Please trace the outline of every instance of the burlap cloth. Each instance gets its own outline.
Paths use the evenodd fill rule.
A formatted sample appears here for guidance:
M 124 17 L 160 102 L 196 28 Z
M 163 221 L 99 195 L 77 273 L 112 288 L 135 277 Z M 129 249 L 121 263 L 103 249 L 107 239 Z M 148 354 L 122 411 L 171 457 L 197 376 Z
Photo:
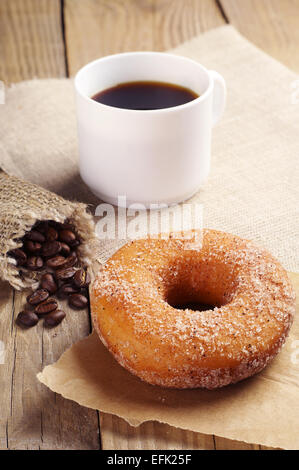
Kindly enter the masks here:
M 86 205 L 82 203 L 74 203 L 40 187 L 0 171 L 0 278 L 9 282 L 14 288 L 19 289 L 35 285 L 38 279 L 39 274 L 16 266 L 16 261 L 7 254 L 11 250 L 19 247 L 23 244 L 19 239 L 28 231 L 29 231 L 37 220 L 53 220 L 59 222 L 63 222 L 67 219 L 76 226 L 76 230 L 82 241 L 77 250 L 82 265 L 91 265 L 95 259 L 97 242 L 94 230 L 94 222 L 91 214 L 86 212 Z
M 228 231 L 253 240 L 269 249 L 289 271 L 298 271 L 297 237 L 298 225 L 298 165 L 299 145 L 298 132 L 299 108 L 295 94 L 297 75 L 250 44 L 231 27 L 226 26 L 206 33 L 177 48 L 174 52 L 196 59 L 207 67 L 219 71 L 227 81 L 228 99 L 225 115 L 213 133 L 211 174 L 204 188 L 190 200 L 204 205 L 204 226 Z M 27 81 L 10 87 L 6 93 L 6 104 L 0 107 L 0 166 L 8 173 L 22 177 L 67 198 L 95 205 L 97 201 L 82 182 L 78 174 L 77 155 L 77 142 L 73 82 L 67 79 Z M 188 393 L 186 404 L 190 412 L 190 423 L 186 423 L 185 407 L 179 412 L 182 401 L 167 401 L 160 389 L 153 389 L 158 398 L 153 404 L 158 410 L 154 418 L 147 404 L 147 384 L 137 383 L 142 389 L 140 401 L 136 400 L 135 391 L 130 392 L 130 399 L 143 414 L 139 422 L 144 420 L 144 412 L 150 412 L 146 419 L 155 419 L 187 429 L 216 434 L 231 438 L 289 448 L 297 447 L 298 422 L 296 418 L 297 383 L 296 362 L 289 364 L 297 332 L 293 327 L 286 347 L 276 363 L 265 371 L 265 376 L 258 376 L 233 388 L 231 394 L 227 387 L 227 401 L 221 390 L 215 403 L 205 391 L 193 391 L 199 401 L 206 396 L 200 405 L 198 420 L 194 415 Z M 58 365 L 47 366 L 40 379 L 54 390 L 80 402 L 74 394 L 81 394 L 77 375 L 87 369 L 80 366 L 80 360 L 86 352 L 88 364 L 91 358 L 84 342 L 93 343 L 95 336 L 90 336 L 63 355 Z M 111 401 L 110 376 L 114 369 L 104 359 L 106 351 L 103 347 L 102 365 L 108 366 L 108 406 L 103 408 L 103 403 L 95 407 L 124 417 L 133 424 L 137 424 L 135 407 L 129 417 L 131 408 L 126 409 L 126 416 L 117 411 L 117 406 L 123 405 L 118 392 L 128 392 L 127 381 L 136 379 L 114 363 L 127 378 L 115 381 L 115 402 Z M 103 262 L 119 245 L 119 240 L 101 241 L 98 259 Z M 265 407 L 259 414 L 260 422 L 256 416 L 256 398 L 261 396 L 256 388 L 257 381 L 266 396 L 257 399 L 259 409 Z M 92 396 L 98 399 L 98 387 L 92 389 Z M 221 413 L 214 413 L 216 403 L 221 406 Z M 239 402 L 236 398 L 240 389 L 244 390 Z M 75 376 L 69 379 L 66 371 L 70 371 Z M 161 397 L 163 408 L 156 406 Z M 65 387 L 72 391 L 73 395 L 65 393 Z M 62 382 L 57 383 L 56 370 Z M 88 386 L 94 386 L 88 375 Z M 248 395 L 248 386 L 252 394 L 252 401 Z M 56 377 L 54 386 L 49 379 Z M 86 407 L 92 404 L 82 401 Z M 63 366 L 66 361 L 70 367 Z
M 174 52 L 198 60 L 208 68 L 215 69 L 224 76 L 228 89 L 227 107 L 224 117 L 213 133 L 211 174 L 205 187 L 191 199 L 204 205 L 204 226 L 231 232 L 253 240 L 269 249 L 289 271 L 298 271 L 299 266 L 297 245 L 298 221 L 298 169 L 299 141 L 298 137 L 299 105 L 291 102 L 296 102 L 294 84 L 298 77 L 284 66 L 259 50 L 241 36 L 231 26 L 225 26 L 206 33 L 177 48 Z M 96 204 L 96 200 L 79 178 L 77 162 L 77 141 L 73 82 L 67 79 L 51 79 L 30 81 L 11 86 L 6 92 L 6 104 L 0 106 L 0 165 L 9 172 L 36 183 L 65 197 L 87 203 Z M 101 242 L 99 260 L 105 260 L 119 245 L 118 241 Z

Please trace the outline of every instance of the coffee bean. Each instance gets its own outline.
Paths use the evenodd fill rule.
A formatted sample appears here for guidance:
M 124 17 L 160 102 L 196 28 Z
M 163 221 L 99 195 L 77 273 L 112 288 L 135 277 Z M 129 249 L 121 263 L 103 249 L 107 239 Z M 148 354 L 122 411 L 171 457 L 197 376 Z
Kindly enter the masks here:
M 69 219 L 66 219 L 60 226 L 60 230 L 70 230 L 74 232 L 75 232 L 75 229 L 74 224 L 70 223 Z
M 81 294 L 88 298 L 89 298 L 89 295 L 88 288 L 82 288 L 80 291 Z
M 64 311 L 60 310 L 57 310 L 47 315 L 44 321 L 44 325 L 47 327 L 54 327 L 58 325 L 62 322 L 66 315 Z
M 38 315 L 46 315 L 51 312 L 57 309 L 58 305 L 57 301 L 54 298 L 50 297 L 44 301 L 36 306 L 35 309 L 35 313 Z
M 39 253 L 42 247 L 41 243 L 29 240 L 25 242 L 25 247 L 28 252 L 33 253 Z
M 63 265 L 64 268 L 72 267 L 73 266 L 78 262 L 78 258 L 75 252 L 72 252 L 65 260 L 64 264 Z
M 80 245 L 80 241 L 79 240 L 75 240 L 69 243 L 69 244 L 71 248 L 74 248 Z
M 56 292 L 58 288 L 53 275 L 50 273 L 46 273 L 42 276 L 41 281 L 41 286 L 42 288 L 47 290 L 50 294 L 52 294 Z
M 38 270 L 42 268 L 43 266 L 43 259 L 39 256 L 31 256 L 29 257 L 28 257 L 26 265 L 29 270 Z
M 59 289 L 58 294 L 59 298 L 64 298 L 71 294 L 78 293 L 80 292 L 80 288 L 77 287 L 70 283 L 66 283 L 68 284 L 63 284 Z
M 61 244 L 61 249 L 60 254 L 67 257 L 68 256 L 69 256 L 71 252 L 71 248 L 66 243 L 62 242 L 60 242 Z
M 65 243 L 70 244 L 76 240 L 76 236 L 75 233 L 70 230 L 64 229 L 59 232 L 59 237 L 60 241 L 64 242 Z
M 61 323 L 66 313 L 59 309 L 57 299 L 48 296 L 55 294 L 63 298 L 68 297 L 69 305 L 74 308 L 79 309 L 85 308 L 88 304 L 88 290 L 86 289 L 90 282 L 90 277 L 84 267 L 79 269 L 74 266 L 78 266 L 78 257 L 75 248 L 81 243 L 81 239 L 76 233 L 74 225 L 67 218 L 63 224 L 55 221 L 37 221 L 30 231 L 26 233 L 22 239 L 23 247 L 10 251 L 8 255 L 14 257 L 19 265 L 25 265 L 29 270 L 37 271 L 46 266 L 49 272 L 44 272 L 41 278 L 39 288 L 28 296 L 25 308 L 18 316 L 18 324 L 25 326 L 33 326 L 38 322 L 39 316 L 45 316 L 44 326 L 53 327 Z
M 40 221 L 42 222 L 37 222 L 35 226 L 34 225 L 34 230 L 36 230 L 44 235 L 48 228 L 48 221 Z
M 26 263 L 27 259 L 27 255 L 26 254 L 22 249 L 19 248 L 12 250 L 7 254 L 12 257 L 16 260 L 18 266 L 22 266 Z
M 27 302 L 31 305 L 36 305 L 42 302 L 48 298 L 49 296 L 49 292 L 45 289 L 39 289 L 37 290 L 27 297 Z
M 46 239 L 44 235 L 38 231 L 36 230 L 31 230 L 30 232 L 26 233 L 25 238 L 32 241 L 41 243 L 45 242 Z
M 82 309 L 86 307 L 88 303 L 88 298 L 81 294 L 73 294 L 69 296 L 68 301 L 69 299 L 69 304 L 70 306 L 78 309 Z
M 51 242 L 57 240 L 58 236 L 58 234 L 57 230 L 53 227 L 49 226 L 46 232 L 46 238 L 48 242 Z
M 29 310 L 25 311 L 21 311 L 18 315 L 16 321 L 20 326 L 28 327 L 32 327 L 36 325 L 38 323 L 39 319 L 37 315 L 32 311 L 27 311 Z
M 50 241 L 45 243 L 42 248 L 42 255 L 46 257 L 51 257 L 57 255 L 59 252 L 60 254 L 61 246 L 61 245 L 59 241 L 57 241 L 53 240 L 55 241 Z
M 63 224 L 59 222 L 53 220 L 49 220 L 48 223 L 48 225 L 54 228 L 58 231 L 62 229 L 63 228 Z
M 29 312 L 34 312 L 35 310 L 35 306 L 31 305 L 27 302 L 24 306 L 24 311 Z M 28 295 L 27 297 L 29 297 Z
M 76 271 L 77 270 L 73 267 L 67 267 L 69 268 L 64 268 L 57 270 L 55 274 L 57 280 L 68 280 L 73 277 Z
M 53 269 L 58 269 L 62 267 L 63 266 L 66 259 L 62 256 L 58 255 L 47 259 L 46 264 L 49 267 Z
M 76 286 L 80 288 L 82 288 L 87 287 L 90 283 L 90 277 L 86 270 L 85 270 L 81 268 L 74 274 L 73 281 Z

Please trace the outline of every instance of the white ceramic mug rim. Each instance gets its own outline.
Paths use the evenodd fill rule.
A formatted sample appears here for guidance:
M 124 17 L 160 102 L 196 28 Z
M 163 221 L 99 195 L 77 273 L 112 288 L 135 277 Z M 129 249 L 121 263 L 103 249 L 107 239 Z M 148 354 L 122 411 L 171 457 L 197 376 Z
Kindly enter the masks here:
M 109 55 L 93 60 L 82 67 L 77 73 L 74 80 L 75 89 L 81 97 L 94 105 L 99 107 L 112 109 L 116 112 L 131 113 L 137 113 L 147 115 L 157 113 L 168 113 L 194 106 L 205 100 L 211 92 L 213 88 L 213 81 L 209 72 L 206 68 L 196 61 L 186 57 L 178 55 L 163 52 L 143 51 L 136 51 L 132 52 L 126 52 Z M 181 60 L 193 63 L 207 75 L 208 79 L 208 85 L 205 91 L 197 98 L 187 103 L 180 105 L 167 108 L 152 110 L 136 110 L 113 107 L 96 101 L 86 94 L 81 91 L 78 82 L 80 75 L 97 63 L 105 62 L 106 61 L 119 56 L 131 56 L 133 55 L 158 55 L 169 56 Z

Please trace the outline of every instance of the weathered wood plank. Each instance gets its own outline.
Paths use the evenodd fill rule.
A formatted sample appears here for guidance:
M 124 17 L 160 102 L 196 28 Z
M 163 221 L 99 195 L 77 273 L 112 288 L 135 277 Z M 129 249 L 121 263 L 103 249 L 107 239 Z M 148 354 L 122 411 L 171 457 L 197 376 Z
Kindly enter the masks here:
M 13 319 L 24 301 L 24 294 L 15 293 L 3 282 L 0 286 L 0 337 L 6 348 L 5 363 L 0 366 L 0 448 L 99 448 L 97 414 L 55 395 L 36 381 L 35 374 L 43 365 L 55 361 L 70 344 L 89 332 L 88 313 L 70 312 L 66 321 L 57 331 L 44 330 L 41 323 L 37 328 L 26 331 L 16 329 Z M 214 0 L 201 1 L 195 0 L 114 0 L 65 0 L 65 17 L 68 60 L 71 74 L 88 61 L 106 54 L 128 50 L 163 50 L 173 47 L 199 33 L 225 23 Z M 66 72 L 60 6 L 60 0 L 0 0 L 0 79 L 11 82 L 34 77 L 65 76 Z M 291 67 L 299 70 L 299 60 L 294 49 L 299 35 L 297 24 L 298 2 L 273 0 L 269 1 L 247 0 L 240 2 L 221 0 L 224 13 L 241 32 L 260 47 Z M 157 423 L 146 423 L 138 428 L 132 428 L 124 421 L 114 416 L 102 414 L 101 419 L 103 448 L 108 449 L 207 449 L 212 448 L 223 449 L 254 449 L 259 447 L 219 438 L 188 432 Z
M 57 329 L 44 329 L 42 320 L 35 328 L 25 330 L 17 327 L 14 320 L 24 304 L 28 292 L 14 292 L 6 283 L 0 290 L 0 339 L 4 342 L 6 349 L 5 365 L 0 365 L 0 382 L 1 386 L 0 405 L 0 448 L 19 449 L 99 449 L 98 415 L 95 411 L 81 407 L 76 403 L 63 399 L 38 382 L 36 375 L 44 366 L 57 360 L 64 350 L 89 333 L 90 328 L 88 311 L 78 311 L 70 310 L 63 301 L 61 303 L 68 316 Z
M 206 0 L 202 1 L 194 0 L 120 0 L 110 1 L 106 0 L 65 0 L 65 30 L 66 46 L 69 70 L 72 76 L 83 65 L 96 58 L 109 54 L 126 51 L 139 50 L 163 50 L 171 48 L 192 37 L 204 31 L 224 24 L 224 20 L 215 0 Z
M 6 83 L 16 82 L 26 79 L 50 77 L 64 77 L 66 73 L 65 57 L 61 18 L 60 0 L 0 0 L 0 79 Z
M 299 31 L 298 23 L 299 13 L 299 0 L 244 0 L 240 1 L 232 0 L 220 0 L 224 12 L 229 22 L 237 28 L 242 34 L 259 47 L 294 70 L 299 71 L 299 57 L 298 53 Z
M 73 343 L 90 332 L 89 312 L 78 312 L 70 311 L 67 320 L 59 328 L 52 330 L 45 330 L 41 323 L 35 328 L 25 331 L 16 327 L 14 319 L 24 303 L 25 293 L 14 292 L 6 283 L 0 283 L 0 339 L 6 347 L 5 363 L 0 366 L 0 448 L 23 449 L 99 449 L 99 425 L 97 412 L 83 408 L 56 395 L 38 382 L 35 375 L 43 366 L 58 359 L 61 353 Z M 62 77 L 66 75 L 66 70 L 61 15 L 61 0 L 0 0 L 0 78 L 7 83 L 38 77 Z
M 11 312 L 13 311 L 13 289 L 11 289 L 7 283 L 0 281 L 0 342 L 0 391 L 1 389 L 0 398 L 0 449 L 8 449 L 8 441 L 7 428 L 11 410 L 11 379 L 13 372 L 15 358 L 14 347 L 14 332 L 12 326 Z
M 136 450 L 142 449 L 157 450 L 184 449 L 188 450 L 192 449 L 213 450 L 258 450 L 261 446 L 227 439 L 216 436 L 211 436 L 198 433 L 190 432 L 163 424 L 156 422 L 147 422 L 136 428 L 132 427 L 122 419 L 112 415 L 102 413 L 100 420 L 101 437 L 103 449 Z
M 136 428 L 130 426 L 123 420 L 113 415 L 101 413 L 101 428 L 102 449 L 136 450 L 145 449 L 151 450 L 184 449 L 204 449 L 214 450 L 214 445 L 213 437 L 202 434 L 190 432 L 163 424 L 156 422 L 147 422 Z

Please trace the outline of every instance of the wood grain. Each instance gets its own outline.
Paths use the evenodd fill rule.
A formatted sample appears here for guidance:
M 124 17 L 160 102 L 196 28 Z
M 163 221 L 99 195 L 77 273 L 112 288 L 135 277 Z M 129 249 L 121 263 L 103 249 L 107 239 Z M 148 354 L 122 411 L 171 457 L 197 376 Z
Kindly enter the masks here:
M 147 422 L 135 428 L 131 426 L 122 419 L 112 415 L 101 413 L 100 425 L 102 446 L 103 449 L 136 450 L 146 449 L 151 450 L 188 449 L 192 449 L 215 450 L 215 442 L 212 436 L 187 431 L 156 422 Z
M 27 292 L 20 293 L 12 290 L 7 283 L 0 283 L 0 340 L 4 343 L 6 351 L 5 362 L 0 368 L 0 385 L 1 389 L 0 400 L 0 445 L 2 449 L 99 449 L 98 416 L 96 411 L 84 408 L 73 402 L 66 400 L 50 391 L 37 380 L 36 375 L 44 366 L 57 360 L 64 350 L 89 333 L 90 329 L 89 316 L 88 311 L 73 311 L 61 302 L 68 315 L 65 321 L 56 329 L 45 329 L 41 320 L 36 328 L 28 329 L 22 329 L 15 324 L 15 319 L 25 302 Z
M 0 79 L 6 83 L 17 82 L 21 80 L 36 78 L 53 77 L 62 77 L 66 75 L 66 70 L 63 37 L 61 23 L 61 17 L 60 0 L 0 0 Z
M 216 436 L 207 435 L 188 431 L 157 422 L 147 422 L 136 428 L 131 426 L 122 419 L 112 415 L 101 413 L 100 422 L 102 449 L 129 450 L 138 450 L 142 449 L 157 450 L 183 449 L 188 450 L 259 450 L 261 446 L 227 439 Z
M 14 319 L 24 303 L 25 293 L 14 292 L 8 284 L 0 283 L 0 339 L 6 347 L 5 363 L 0 366 L 0 449 L 98 449 L 100 445 L 99 440 L 99 430 L 98 413 L 92 410 L 88 410 L 53 393 L 37 381 L 36 374 L 47 364 L 56 361 L 63 351 L 76 341 L 89 333 L 90 327 L 89 315 L 87 311 L 80 312 L 68 311 L 69 315 L 59 329 L 48 330 L 44 329 L 41 321 L 37 328 L 22 330 L 16 327 Z M 66 75 L 66 69 L 61 14 L 61 0 L 0 0 L 0 78 L 7 83 L 38 77 L 62 77 Z
M 8 437 L 7 432 L 8 422 L 11 412 L 11 388 L 12 384 L 11 379 L 15 362 L 14 339 L 15 341 L 12 323 L 12 315 L 14 299 L 13 296 L 13 290 L 8 283 L 0 282 L 0 332 L 1 350 L 0 373 L 0 444 L 0 449 L 8 449 Z
M 94 59 L 108 54 L 136 50 L 163 50 L 171 48 L 204 31 L 224 24 L 224 20 L 215 0 L 112 0 L 65 0 L 64 16 L 65 20 L 65 30 L 67 57 L 70 74 L 73 75 L 81 66 Z
M 229 22 L 239 30 L 242 34 L 259 47 L 269 54 L 296 71 L 299 71 L 299 56 L 298 52 L 299 32 L 298 20 L 299 16 L 299 0 L 244 0 L 240 1 L 234 0 L 220 0 L 222 7 Z
M 202 32 L 225 23 L 224 16 L 243 34 L 254 43 L 295 70 L 299 70 L 299 58 L 296 48 L 299 37 L 298 19 L 299 0 L 217 0 L 65 0 L 63 13 L 60 0 L 0 0 L 0 79 L 8 83 L 35 77 L 62 77 L 66 75 L 66 56 L 71 75 L 75 73 L 83 64 L 95 58 L 111 53 L 134 50 L 163 50 L 172 48 Z M 88 312 L 68 311 L 67 320 L 56 330 L 45 330 L 41 323 L 35 328 L 26 331 L 15 327 L 14 320 L 24 301 L 25 294 L 16 293 L 5 283 L 0 283 L 0 340 L 4 343 L 6 351 L 4 364 L 0 364 L 0 448 L 31 449 L 98 449 L 100 445 L 98 415 L 95 411 L 87 409 L 54 394 L 36 380 L 36 374 L 44 365 L 54 362 L 67 347 L 87 334 L 90 328 Z M 258 449 L 258 446 L 185 431 L 155 422 L 148 422 L 135 429 L 114 415 L 102 414 L 100 419 L 102 447 L 106 449 Z M 64 14 L 66 45 L 62 25 L 61 14 Z M 222 5 L 223 15 L 216 3 Z

